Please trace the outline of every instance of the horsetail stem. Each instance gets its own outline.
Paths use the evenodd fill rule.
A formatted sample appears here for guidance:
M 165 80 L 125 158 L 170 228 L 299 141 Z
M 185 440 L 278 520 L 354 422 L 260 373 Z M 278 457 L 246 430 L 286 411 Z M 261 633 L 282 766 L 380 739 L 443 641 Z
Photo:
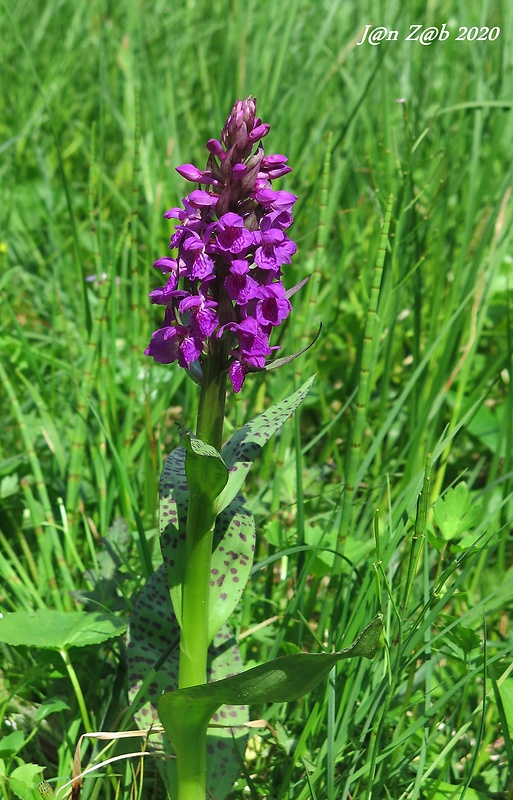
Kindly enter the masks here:
M 360 379 L 357 393 L 354 422 L 351 434 L 351 443 L 347 462 L 345 487 L 343 495 L 338 536 L 339 544 L 343 545 L 351 527 L 356 485 L 358 478 L 358 470 L 361 460 L 361 450 L 363 442 L 368 398 L 371 386 L 370 375 L 375 346 L 374 342 L 378 326 L 377 310 L 394 200 L 394 196 L 390 195 L 388 201 L 381 236 L 366 315 L 360 371 Z M 334 571 L 340 569 L 341 559 L 334 562 Z
M 133 169 L 132 184 L 132 203 L 130 225 L 131 242 L 130 251 L 130 315 L 132 330 L 132 344 L 130 362 L 130 380 L 122 434 L 125 447 L 129 448 L 133 438 L 133 425 L 136 396 L 135 388 L 138 383 L 138 374 L 141 363 L 140 349 L 141 281 L 138 269 L 138 220 L 140 165 L 141 118 L 140 107 L 140 95 L 136 87 L 134 96 L 135 104 L 135 123 Z

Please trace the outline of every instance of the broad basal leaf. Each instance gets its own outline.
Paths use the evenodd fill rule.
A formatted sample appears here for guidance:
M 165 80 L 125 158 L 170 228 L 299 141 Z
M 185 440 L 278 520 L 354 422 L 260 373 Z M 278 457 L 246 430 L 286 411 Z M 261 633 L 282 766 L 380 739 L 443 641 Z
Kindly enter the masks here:
M 161 550 L 169 584 L 172 603 L 177 620 L 181 623 L 181 603 L 183 578 L 185 566 L 187 515 L 189 496 L 187 473 L 194 482 L 195 503 L 202 503 L 201 486 L 207 486 L 208 500 L 215 496 L 215 513 L 219 515 L 216 523 L 212 572 L 212 614 L 210 632 L 212 636 L 223 621 L 227 619 L 237 604 L 249 576 L 254 545 L 254 524 L 242 498 L 238 499 L 239 490 L 256 456 L 264 444 L 284 423 L 298 407 L 311 387 L 315 375 L 290 397 L 270 408 L 235 434 L 223 449 L 222 460 L 216 451 L 189 435 L 186 441 L 188 452 L 182 447 L 177 448 L 166 458 L 160 480 L 159 526 Z
M 31 646 L 56 650 L 65 650 L 71 647 L 80 647 L 93 644 L 99 644 L 124 633 L 128 623 L 114 615 L 102 612 L 67 612 L 45 609 L 41 609 L 33 612 L 20 611 L 7 614 L 0 620 L 0 641 L 15 646 Z
M 164 568 L 160 567 L 150 578 L 136 601 L 130 623 L 127 655 L 128 667 L 129 697 L 132 704 L 140 692 L 134 714 L 135 722 L 142 731 L 158 721 L 157 702 L 162 692 L 174 692 L 178 684 L 179 650 L 179 627 L 171 605 Z M 246 734 L 241 726 L 249 720 L 248 708 L 239 704 L 229 704 L 218 709 L 211 722 L 227 726 L 225 730 L 213 727 L 207 737 L 208 789 L 216 800 L 223 800 L 241 770 L 236 748 L 243 753 L 245 749 Z M 242 667 L 240 654 L 232 632 L 228 625 L 223 625 L 209 649 L 208 674 L 210 680 L 218 681 L 238 673 Z M 157 749 L 170 751 L 169 744 L 160 736 L 152 736 L 150 742 Z

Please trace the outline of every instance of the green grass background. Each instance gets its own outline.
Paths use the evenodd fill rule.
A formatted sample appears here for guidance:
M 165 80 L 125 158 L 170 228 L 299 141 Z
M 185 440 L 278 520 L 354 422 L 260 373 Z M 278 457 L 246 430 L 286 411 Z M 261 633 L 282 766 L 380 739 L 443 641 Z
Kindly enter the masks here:
M 256 570 L 235 621 L 247 665 L 288 652 L 346 646 L 379 611 L 387 627 L 383 645 L 374 661 L 345 661 L 334 679 L 300 702 L 253 711 L 270 722 L 250 739 L 245 772 L 231 798 L 391 798 L 395 800 L 511 798 L 513 751 L 512 605 L 513 427 L 512 349 L 513 7 L 506 2 L 391 2 L 204 0 L 102 2 L 15 0 L 0 7 L 1 75 L 0 98 L 0 414 L 0 608 L 3 613 L 47 607 L 71 611 L 93 589 L 103 604 L 125 617 L 159 558 L 156 522 L 158 477 L 164 456 L 179 442 L 175 421 L 193 425 L 198 390 L 175 365 L 163 368 L 141 355 L 162 315 L 146 294 L 159 283 L 150 264 L 165 253 L 172 225 L 161 216 L 191 189 L 173 168 L 183 162 L 205 163 L 205 140 L 216 136 L 237 97 L 257 96 L 259 114 L 272 125 L 265 151 L 287 154 L 293 170 L 278 186 L 298 194 L 292 233 L 299 250 L 284 278 L 289 287 L 311 274 L 309 286 L 293 297 L 294 315 L 279 339 L 285 355 L 301 349 L 324 324 L 317 344 L 297 361 L 269 375 L 249 377 L 241 394 L 228 400 L 226 433 L 296 389 L 302 380 L 317 371 L 316 385 L 297 418 L 266 449 L 246 488 L 260 531 Z M 7 800 L 16 796 L 8 776 L 23 763 L 39 764 L 56 789 L 70 779 L 72 755 L 83 728 L 79 705 L 60 656 L 49 651 L 0 645 L 0 791 Z M 124 643 L 70 652 L 94 730 L 132 729 L 127 703 Z M 119 761 L 84 783 L 82 799 L 166 797 L 155 759 Z M 128 533 L 121 565 L 107 560 L 101 540 L 121 517 Z M 411 23 L 440 26 L 445 21 L 451 37 L 429 45 L 404 41 Z M 382 274 L 375 268 L 387 198 L 395 195 L 391 232 Z M 400 31 L 397 41 L 356 46 L 367 23 Z M 460 26 L 501 27 L 496 41 L 455 41 Z M 348 561 L 337 561 L 316 548 L 338 542 Z M 103 755 L 98 745 L 83 749 L 85 766 Z M 137 739 L 107 753 L 139 750 Z M 312 550 L 288 553 L 288 548 L 306 543 Z M 350 474 L 356 491 L 343 492 Z M 102 595 L 100 575 L 110 580 Z

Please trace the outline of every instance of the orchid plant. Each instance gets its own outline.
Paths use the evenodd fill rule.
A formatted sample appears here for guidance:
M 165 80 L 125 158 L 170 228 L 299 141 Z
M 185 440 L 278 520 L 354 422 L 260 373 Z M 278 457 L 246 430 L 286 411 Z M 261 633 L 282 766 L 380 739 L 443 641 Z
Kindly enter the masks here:
M 153 303 L 165 306 L 164 323 L 153 335 L 145 353 L 164 365 L 177 362 L 201 388 L 195 434 L 183 428 L 181 443 L 165 460 L 160 483 L 159 530 L 163 564 L 151 577 L 136 602 L 130 624 L 129 661 L 130 692 L 137 724 L 145 730 L 160 719 L 165 732 L 156 746 L 176 756 L 168 775 L 171 797 L 184 800 L 224 799 L 241 769 L 248 718 L 247 704 L 288 701 L 301 697 L 326 676 L 340 658 L 375 655 L 382 620 L 374 620 L 349 649 L 336 653 L 287 655 L 244 672 L 230 618 L 250 577 L 255 547 L 255 522 L 240 488 L 262 446 L 297 409 L 311 387 L 313 377 L 289 397 L 246 424 L 223 447 L 223 427 L 228 378 L 234 393 L 241 391 L 247 374 L 283 365 L 299 354 L 268 361 L 279 347 L 270 343 L 272 333 L 291 313 L 290 298 L 305 282 L 286 290 L 282 271 L 296 252 L 296 244 L 288 237 L 296 195 L 273 188 L 273 182 L 290 172 L 285 155 L 265 155 L 262 142 L 271 128 L 256 116 L 256 99 L 236 102 L 218 138 L 207 141 L 209 156 L 204 170 L 187 163 L 176 170 L 197 187 L 183 200 L 183 207 L 170 209 L 164 216 L 179 221 L 169 243 L 176 256 L 159 258 L 154 265 L 166 278 L 166 283 L 149 294 Z

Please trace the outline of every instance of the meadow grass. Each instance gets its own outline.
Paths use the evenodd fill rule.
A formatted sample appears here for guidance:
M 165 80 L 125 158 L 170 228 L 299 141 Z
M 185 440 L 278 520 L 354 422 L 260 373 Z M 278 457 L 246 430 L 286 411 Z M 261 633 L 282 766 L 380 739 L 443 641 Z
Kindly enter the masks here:
M 384 615 L 385 636 L 375 660 L 346 660 L 324 685 L 299 702 L 252 709 L 252 716 L 269 722 L 251 733 L 244 768 L 229 798 L 452 800 L 513 797 L 513 697 L 511 612 L 513 597 L 511 522 L 513 515 L 512 256 L 513 8 L 502 2 L 392 4 L 253 0 L 114 3 L 58 0 L 41 3 L 15 1 L 1 6 L 2 71 L 0 129 L 0 281 L 3 311 L 0 322 L 0 611 L 105 607 L 127 618 L 139 591 L 160 561 L 157 532 L 158 479 L 163 459 L 178 442 L 177 419 L 190 426 L 197 410 L 197 389 L 177 366 L 163 367 L 141 355 L 160 316 L 146 296 L 158 284 L 150 265 L 165 252 L 172 227 L 161 215 L 188 191 L 174 167 L 188 161 L 203 166 L 205 140 L 216 135 L 237 97 L 257 96 L 259 114 L 272 125 L 267 151 L 287 154 L 293 171 L 280 186 L 298 194 L 293 232 L 299 251 L 284 277 L 289 287 L 311 274 L 310 284 L 293 298 L 294 312 L 281 338 L 282 355 L 298 351 L 322 331 L 317 343 L 295 362 L 266 376 L 252 376 L 227 405 L 226 435 L 317 372 L 315 388 L 278 440 L 268 445 L 245 491 L 258 521 L 256 566 L 235 620 L 247 667 L 286 653 L 346 647 L 378 612 Z M 0 645 L 0 794 L 8 800 L 17 796 L 8 776 L 23 763 L 40 765 L 55 791 L 70 779 L 75 747 L 84 730 L 123 732 L 135 728 L 127 700 L 125 644 L 121 639 L 69 652 L 71 669 L 55 651 Z M 119 760 L 84 779 L 81 800 L 166 797 L 161 762 L 150 755 Z M 140 739 L 118 738 L 108 745 L 92 738 L 82 749 L 83 767 L 140 749 Z M 412 22 L 449 26 L 451 38 L 426 46 L 403 39 Z M 400 40 L 356 47 L 368 23 L 400 30 Z M 502 28 L 495 42 L 455 41 L 459 25 Z M 381 235 L 390 194 L 390 233 Z

